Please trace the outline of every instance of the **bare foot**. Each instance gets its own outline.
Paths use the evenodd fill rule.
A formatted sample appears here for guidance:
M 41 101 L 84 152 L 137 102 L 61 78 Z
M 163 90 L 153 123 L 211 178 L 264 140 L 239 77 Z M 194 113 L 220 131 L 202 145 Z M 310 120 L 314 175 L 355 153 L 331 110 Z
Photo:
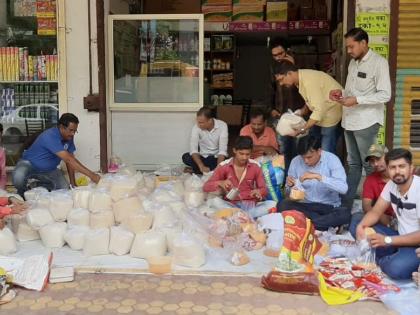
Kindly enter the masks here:
M 413 280 L 416 284 L 418 286 L 420 286 L 420 276 L 419 272 L 413 272 L 412 274 Z

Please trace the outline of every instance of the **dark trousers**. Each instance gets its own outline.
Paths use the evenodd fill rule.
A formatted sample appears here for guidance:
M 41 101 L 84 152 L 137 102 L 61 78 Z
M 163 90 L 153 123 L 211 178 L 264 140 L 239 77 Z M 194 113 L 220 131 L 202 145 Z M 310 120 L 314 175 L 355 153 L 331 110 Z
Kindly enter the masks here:
M 312 222 L 317 230 L 325 231 L 330 227 L 337 227 L 350 222 L 351 214 L 349 210 L 343 207 L 332 207 L 334 206 L 318 203 L 306 203 L 298 202 L 290 200 L 283 200 L 282 202 L 278 203 L 277 208 L 278 212 L 289 210 L 295 210 L 303 213 L 307 218 L 311 219 Z
M 279 145 L 283 145 L 283 149 L 282 150 L 284 154 L 285 162 L 285 171 L 286 175 L 287 175 L 290 164 L 293 158 L 297 156 L 297 138 L 295 137 L 288 136 L 285 136 L 281 137 L 281 144 Z
M 202 174 L 202 173 L 198 167 L 198 166 L 193 160 L 191 154 L 187 153 L 183 154 L 182 159 L 183 163 L 193 168 L 193 172 L 196 174 Z M 205 166 L 206 166 L 211 169 L 209 170 L 214 170 L 217 166 L 217 158 L 213 156 L 210 156 L 206 157 L 200 156 L 201 160 Z

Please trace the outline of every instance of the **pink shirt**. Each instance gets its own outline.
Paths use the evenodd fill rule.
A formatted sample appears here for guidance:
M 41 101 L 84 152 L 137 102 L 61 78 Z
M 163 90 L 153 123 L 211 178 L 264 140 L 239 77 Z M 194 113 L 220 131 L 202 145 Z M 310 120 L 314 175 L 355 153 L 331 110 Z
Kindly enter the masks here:
M 247 164 L 247 172 L 245 177 L 239 187 L 240 194 L 233 202 L 245 200 L 257 202 L 260 201 L 250 195 L 251 191 L 258 188 L 263 199 L 267 196 L 267 190 L 262 171 L 257 161 L 249 160 Z M 204 184 L 203 189 L 206 192 L 211 192 L 220 191 L 218 184 L 221 181 L 229 179 L 234 187 L 238 187 L 239 181 L 235 173 L 233 163 L 233 158 L 232 158 L 221 163 L 215 170 L 211 178 Z
M 263 134 L 259 137 L 257 137 L 255 133 L 253 131 L 250 124 L 248 124 L 241 129 L 240 134 L 242 136 L 250 136 L 252 139 L 254 147 L 255 146 L 267 146 L 271 147 L 277 151 L 279 150 L 279 148 L 276 136 L 274 130 L 268 127 L 265 127 Z M 259 157 L 262 156 L 262 152 L 255 152 L 253 151 L 252 155 L 251 153 L 251 158 L 254 159 Z
M 11 209 L 10 207 L 6 207 L 4 206 L 8 205 L 8 197 L 0 197 L 0 219 L 4 218 L 3 217 L 8 215 L 11 214 Z

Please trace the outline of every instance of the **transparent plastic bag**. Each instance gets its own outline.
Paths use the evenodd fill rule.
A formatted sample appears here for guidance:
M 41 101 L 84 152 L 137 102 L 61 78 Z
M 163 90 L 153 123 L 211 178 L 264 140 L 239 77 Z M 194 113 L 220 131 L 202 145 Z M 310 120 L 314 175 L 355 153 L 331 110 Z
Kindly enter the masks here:
M 193 268 L 197 268 L 205 264 L 206 260 L 205 248 L 201 243 L 192 236 L 187 234 L 184 232 L 177 235 L 173 242 L 173 258 L 175 264 L 187 267 Z
M 137 185 L 137 181 L 134 177 L 126 176 L 115 176 L 111 184 L 110 190 L 110 194 L 113 201 L 115 202 L 127 197 L 127 196 L 131 196 L 135 194 L 138 189 Z
M 419 314 L 420 306 L 420 290 L 413 288 L 411 289 L 402 290 L 402 291 L 398 293 L 390 293 L 384 294 L 380 296 L 380 300 L 390 309 L 396 312 L 401 315 L 410 315 Z
M 113 204 L 113 210 L 115 218 L 116 223 L 120 223 L 123 222 L 126 217 L 133 215 L 138 214 L 144 211 L 143 206 L 139 198 L 135 196 L 134 197 L 130 197 L 122 199 L 118 201 Z
M 130 231 L 136 234 L 144 232 L 150 229 L 152 225 L 153 221 L 153 214 L 148 212 L 142 212 L 128 216 L 124 217 L 122 221 L 122 226 L 123 226 Z
M 83 250 L 84 255 L 87 256 L 101 255 L 105 255 L 109 253 L 109 249 L 110 231 L 107 227 L 102 229 L 97 229 L 88 231 L 85 236 L 85 240 Z
M 276 129 L 277 133 L 278 133 L 282 136 L 290 136 L 295 134 L 296 130 L 298 130 L 304 127 L 306 123 L 306 122 L 302 117 L 295 114 L 291 112 L 287 112 L 282 115 L 277 124 Z
M 8 227 L 4 227 L 0 232 L 0 255 L 9 255 L 15 253 L 17 250 L 17 245 L 15 237 L 13 233 Z
M 48 193 L 48 191 L 46 188 L 42 187 L 36 187 L 32 189 L 24 192 L 24 197 L 26 201 L 35 200 L 36 200 L 37 196 L 42 193 Z
M 376 261 L 375 262 L 376 254 L 376 250 L 370 246 L 369 242 L 367 239 L 363 239 L 359 241 L 358 246 L 359 246 L 360 254 L 357 258 L 354 263 L 359 266 L 363 267 L 368 270 L 369 270 L 377 268 Z
M 93 213 L 94 213 L 107 210 L 112 210 L 112 200 L 110 194 L 104 189 L 98 189 L 94 191 L 93 191 L 89 198 L 89 210 Z
M 92 189 L 88 186 L 84 186 L 80 187 L 77 187 L 72 190 L 73 200 L 74 204 L 74 208 L 81 208 L 88 209 L 89 205 L 89 200 L 90 196 L 92 193 Z
M 55 193 L 51 193 L 50 201 L 50 205 L 49 209 L 56 222 L 62 222 L 66 220 L 67 219 L 67 215 L 73 207 L 73 200 L 71 195 L 67 192 L 63 193 L 61 192 L 53 192 Z
M 165 234 L 160 232 L 154 231 L 148 231 L 141 234 L 137 234 L 135 238 L 130 252 L 130 256 L 138 258 L 145 258 L 157 256 L 164 256 L 167 250 L 167 246 Z
M 59 248 L 63 247 L 65 243 L 64 236 L 65 233 L 67 229 L 67 224 L 63 222 L 54 222 L 56 223 L 49 224 L 44 226 L 40 228 L 39 233 L 42 241 L 45 247 L 50 248 Z
M 49 210 L 47 209 L 36 208 L 28 211 L 26 218 L 28 225 L 32 227 L 33 229 L 38 230 L 43 226 L 54 222 L 54 220 Z
M 69 226 L 76 225 L 89 226 L 90 222 L 90 213 L 87 209 L 81 208 L 77 208 L 70 210 L 70 211 L 67 216 L 67 221 Z
M 64 239 L 68 245 L 72 250 L 82 250 L 84 246 L 85 238 L 86 235 L 89 230 L 89 227 L 85 226 L 79 226 L 75 225 L 68 228 L 64 235 Z
M 114 226 L 110 228 L 110 240 L 109 249 L 110 253 L 112 253 L 119 256 L 128 254 L 131 248 L 135 235 L 131 232 L 119 226 Z

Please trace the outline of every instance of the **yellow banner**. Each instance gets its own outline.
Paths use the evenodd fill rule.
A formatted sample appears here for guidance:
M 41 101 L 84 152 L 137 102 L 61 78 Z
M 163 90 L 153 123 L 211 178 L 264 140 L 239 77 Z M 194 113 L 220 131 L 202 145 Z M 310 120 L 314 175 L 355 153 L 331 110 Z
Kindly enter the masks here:
M 360 27 L 364 29 L 369 35 L 389 35 L 390 19 L 390 15 L 385 13 L 359 13 L 356 18 L 356 27 Z
M 369 48 L 370 48 L 377 53 L 386 59 L 388 59 L 389 55 L 389 48 L 388 44 L 381 44 L 369 43 Z

